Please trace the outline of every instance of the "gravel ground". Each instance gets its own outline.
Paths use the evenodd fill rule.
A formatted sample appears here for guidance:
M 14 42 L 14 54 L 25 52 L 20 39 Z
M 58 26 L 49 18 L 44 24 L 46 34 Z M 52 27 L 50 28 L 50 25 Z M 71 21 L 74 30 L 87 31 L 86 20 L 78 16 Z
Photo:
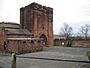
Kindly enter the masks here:
M 32 57 L 47 58 L 57 59 L 70 60 L 86 61 L 88 61 L 88 59 L 86 55 L 86 51 L 90 48 L 79 48 L 65 47 L 52 47 L 50 48 L 44 48 L 44 50 L 40 52 L 30 53 L 19 55 L 17 56 Z M 89 63 L 85 63 L 73 62 L 59 61 L 45 60 L 36 59 L 24 58 L 17 58 L 16 64 L 17 66 L 15 67 L 20 68 L 90 68 L 90 64 Z M 11 59 L 13 59 L 9 56 L 0 56 L 0 65 L 1 67 L 0 68 L 11 68 Z

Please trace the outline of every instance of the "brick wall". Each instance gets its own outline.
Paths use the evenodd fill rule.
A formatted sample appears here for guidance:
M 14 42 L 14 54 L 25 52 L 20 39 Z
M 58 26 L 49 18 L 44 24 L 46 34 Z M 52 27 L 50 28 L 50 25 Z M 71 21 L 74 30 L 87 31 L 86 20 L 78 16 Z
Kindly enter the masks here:
M 73 40 L 72 42 L 72 46 L 85 47 L 90 47 L 90 40 L 84 40 L 80 39 L 82 40 Z
M 69 40 L 59 39 L 55 39 L 54 41 L 54 45 L 59 46 L 68 46 L 68 44 L 69 44 L 74 47 L 90 47 L 90 39 L 86 40 L 82 39 L 76 40 Z M 64 44 L 65 45 L 62 44 L 63 42 Z
M 8 50 L 8 51 L 13 52 L 20 53 L 24 53 L 29 52 L 27 53 L 32 52 L 34 52 L 39 51 L 43 49 L 42 45 L 38 44 L 37 45 L 38 41 L 34 41 L 32 44 L 31 41 L 15 41 L 9 40 L 8 44 L 7 42 L 8 46 L 7 44 Z
M 6 41 L 6 37 L 5 32 L 3 28 L 0 28 L 0 42 L 2 42 Z
M 35 38 L 39 38 L 44 34 L 46 36 L 47 40 L 46 44 L 47 43 L 46 47 L 47 46 L 53 46 L 53 8 L 48 7 L 40 5 L 40 4 L 35 3 L 31 3 L 31 4 L 20 9 L 20 23 L 21 29 L 27 29 L 31 32 L 32 32 Z
M 6 40 L 6 35 L 4 29 L 5 28 L 0 28 L 0 51 L 4 51 L 5 44 Z
M 21 53 L 28 52 L 32 52 L 39 51 L 43 49 L 43 47 L 41 43 L 41 41 L 37 40 L 7 40 L 7 47 L 8 51 L 12 52 Z M 6 37 L 11 38 L 13 37 L 14 38 L 32 38 L 30 36 L 22 35 L 9 35 Z M 32 43 L 32 41 L 33 41 L 33 42 Z

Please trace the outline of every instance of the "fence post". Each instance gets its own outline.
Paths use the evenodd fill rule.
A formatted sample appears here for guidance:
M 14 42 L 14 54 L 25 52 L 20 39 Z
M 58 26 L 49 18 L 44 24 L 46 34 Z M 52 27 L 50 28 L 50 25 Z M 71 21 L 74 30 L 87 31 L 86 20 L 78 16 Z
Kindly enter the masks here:
M 16 68 L 16 54 L 14 53 L 12 53 L 12 63 L 11 68 Z

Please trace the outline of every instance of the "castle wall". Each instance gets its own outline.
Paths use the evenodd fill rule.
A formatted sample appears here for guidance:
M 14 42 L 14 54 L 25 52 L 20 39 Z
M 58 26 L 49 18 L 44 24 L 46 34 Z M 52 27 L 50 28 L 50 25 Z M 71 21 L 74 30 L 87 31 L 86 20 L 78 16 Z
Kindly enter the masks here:
M 43 6 L 39 4 L 35 3 L 31 3 L 31 4 L 20 9 L 20 24 L 22 25 L 20 25 L 22 29 L 27 29 L 31 32 L 32 32 L 34 37 L 36 38 L 40 38 L 41 35 L 42 37 L 43 33 L 45 35 L 47 39 L 46 46 L 53 46 L 53 9 L 49 7 Z
M 84 40 L 86 39 L 75 39 L 71 40 L 59 39 L 54 39 L 54 45 L 57 46 L 66 46 L 79 47 L 90 47 L 90 39 Z M 69 45 L 68 46 L 68 44 L 69 44 Z

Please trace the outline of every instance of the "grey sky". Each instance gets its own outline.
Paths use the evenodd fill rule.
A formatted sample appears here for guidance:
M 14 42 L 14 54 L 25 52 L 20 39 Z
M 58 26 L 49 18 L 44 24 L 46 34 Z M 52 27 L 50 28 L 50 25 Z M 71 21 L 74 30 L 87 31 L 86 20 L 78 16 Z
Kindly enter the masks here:
M 54 29 L 54 33 L 58 33 L 59 30 L 62 25 L 62 23 L 66 22 L 67 23 L 73 27 L 78 28 L 82 25 L 85 24 L 89 24 L 90 20 L 90 0 L 56 0 L 58 1 L 54 0 L 0 0 L 0 19 L 1 23 L 3 21 L 7 22 L 5 21 L 14 22 L 20 23 L 20 12 L 19 10 L 20 8 L 25 6 L 33 2 L 36 2 L 43 5 L 51 7 L 54 9 L 54 15 L 53 13 L 54 23 L 53 21 Z

